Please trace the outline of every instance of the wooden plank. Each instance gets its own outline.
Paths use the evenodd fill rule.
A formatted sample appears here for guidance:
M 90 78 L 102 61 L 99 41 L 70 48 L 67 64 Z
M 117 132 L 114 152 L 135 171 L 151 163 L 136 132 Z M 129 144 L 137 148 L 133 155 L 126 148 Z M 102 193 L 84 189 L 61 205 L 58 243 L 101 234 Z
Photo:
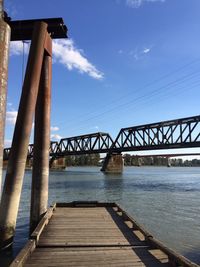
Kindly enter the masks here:
M 150 266 L 159 267 L 163 266 L 162 262 L 155 258 L 151 254 L 147 255 L 141 259 L 142 254 L 145 254 L 144 249 L 139 249 L 140 253 L 140 258 L 134 250 L 130 248 L 124 249 L 118 247 L 117 249 L 113 249 L 103 248 L 96 250 L 86 249 L 88 250 L 72 249 L 63 250 L 55 249 L 48 249 L 50 250 L 44 249 L 40 249 L 36 249 L 36 252 L 34 252 L 27 262 L 26 266 L 32 266 L 36 265 L 41 266 L 58 266 L 103 266 L 124 266 L 122 267 L 129 266 Z M 169 265 L 165 265 L 165 267 Z M 144 261 L 145 263 L 141 262 Z
M 118 206 L 113 203 L 81 202 L 75 203 L 58 203 L 55 210 L 46 214 L 46 218 L 43 218 L 31 237 L 37 241 L 35 250 L 31 249 L 26 249 L 21 257 L 26 267 L 38 267 L 42 266 L 57 267 L 62 267 L 66 266 L 75 267 L 85 267 L 93 266 L 97 267 L 101 266 L 126 267 L 132 266 L 137 267 L 169 267 L 174 265 L 169 261 L 169 257 L 178 260 L 174 263 L 181 263 L 185 267 L 198 267 L 183 258 L 178 256 L 153 238 L 153 236 L 144 229 L 125 212 Z M 14 265 L 12 267 L 22 266 L 20 265 Z
M 76 201 L 69 203 L 64 203 L 66 202 L 60 203 L 62 202 L 57 203 L 57 207 L 81 207 L 85 208 L 90 207 L 116 207 L 116 204 L 115 203 L 101 202 L 100 203 L 96 201 Z
M 55 211 L 56 205 L 55 203 L 52 207 L 50 207 L 40 221 L 36 228 L 31 235 L 31 239 L 34 239 L 36 242 L 37 243 L 42 232 L 44 228 L 48 223 L 50 219 L 52 216 L 54 209 Z
M 23 266 L 26 260 L 33 251 L 34 250 L 36 245 L 34 240 L 29 240 L 26 244 L 25 246 L 20 252 L 11 264 L 10 267 L 18 267 Z

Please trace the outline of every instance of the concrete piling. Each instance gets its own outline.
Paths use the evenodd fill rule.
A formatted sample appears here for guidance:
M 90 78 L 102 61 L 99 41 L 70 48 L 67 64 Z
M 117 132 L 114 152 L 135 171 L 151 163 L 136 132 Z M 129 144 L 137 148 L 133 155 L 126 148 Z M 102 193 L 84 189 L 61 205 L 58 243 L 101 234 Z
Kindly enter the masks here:
M 47 210 L 48 204 L 48 188 L 49 166 L 49 158 L 50 136 L 50 115 L 51 93 L 51 68 L 52 62 L 51 55 L 45 55 L 44 57 L 41 76 L 40 84 L 36 107 L 35 120 L 34 143 L 33 165 L 32 180 L 31 202 L 30 219 L 30 234 L 34 230 L 41 218 Z
M 27 66 L 19 107 L 13 138 L 11 151 L 8 163 L 7 171 L 4 184 L 0 206 L 0 248 L 3 249 L 11 246 L 12 244 L 15 230 L 19 204 L 26 161 L 28 149 L 29 140 L 31 132 L 33 118 L 36 104 L 36 100 L 38 93 L 39 84 L 44 52 L 44 48 L 47 32 L 47 24 L 42 22 L 37 22 L 34 29 Z
M 107 173 L 119 173 L 119 174 L 123 172 L 123 158 L 121 154 L 107 153 L 109 154 L 107 154 L 102 167 L 101 171 Z
M 0 197 L 1 195 L 2 175 L 3 159 L 4 139 L 5 118 L 6 112 L 7 87 L 8 69 L 9 48 L 11 31 L 9 26 L 4 20 L 3 1 L 1 0 L 0 3 Z
M 61 170 L 66 168 L 66 164 L 65 157 L 60 157 L 62 158 L 52 159 L 51 158 L 51 163 L 50 167 L 53 169 L 57 170 Z

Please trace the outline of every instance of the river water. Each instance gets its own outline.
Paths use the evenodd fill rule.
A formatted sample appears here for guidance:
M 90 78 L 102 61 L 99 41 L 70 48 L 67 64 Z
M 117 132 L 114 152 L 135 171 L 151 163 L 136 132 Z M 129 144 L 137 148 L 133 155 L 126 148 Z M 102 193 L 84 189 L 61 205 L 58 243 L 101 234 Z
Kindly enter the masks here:
M 200 168 L 184 168 L 178 167 L 174 168 L 160 167 L 125 167 L 123 174 L 117 175 L 105 175 L 96 167 L 75 167 L 69 168 L 65 171 L 54 171 L 50 173 L 49 192 L 49 204 L 56 202 L 68 202 L 76 200 L 91 200 L 117 202 L 133 217 L 157 238 L 173 249 L 179 252 L 193 261 L 200 264 Z M 31 177 L 31 172 L 27 171 L 24 178 L 23 190 L 20 204 L 14 248 L 14 256 L 26 242 L 28 235 Z M 5 256 L 10 259 L 10 254 Z

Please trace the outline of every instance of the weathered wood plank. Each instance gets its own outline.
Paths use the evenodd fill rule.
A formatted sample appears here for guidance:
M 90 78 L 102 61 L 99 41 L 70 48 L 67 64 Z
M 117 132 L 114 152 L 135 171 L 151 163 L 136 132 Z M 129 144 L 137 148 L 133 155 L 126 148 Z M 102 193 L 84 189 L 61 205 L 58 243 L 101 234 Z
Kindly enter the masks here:
M 41 249 L 36 253 L 34 253 L 28 261 L 26 266 L 32 266 L 31 264 L 43 265 L 47 264 L 51 261 L 51 266 L 55 266 L 56 263 L 59 262 L 57 266 L 64 266 L 65 263 L 67 267 L 68 266 L 125 266 L 150 266 L 159 267 L 164 265 L 160 261 L 150 254 L 146 256 L 146 252 L 145 248 L 139 250 L 140 252 L 140 258 L 134 250 L 130 248 L 124 249 L 118 247 L 117 249 L 110 249 L 106 248 L 97 250 L 94 251 L 90 249 L 91 250 L 70 249 L 59 251 L 59 249 L 56 250 L 54 249 L 45 250 Z M 163 260 L 163 255 L 161 255 L 161 259 Z M 141 257 L 144 253 L 143 259 Z M 165 254 L 165 261 L 167 258 Z M 169 266 L 166 264 L 164 266 Z M 144 261 L 145 263 L 141 262 Z
M 23 266 L 26 260 L 33 251 L 34 250 L 36 245 L 34 240 L 29 240 L 25 246 L 20 252 L 12 263 L 11 263 L 10 267 L 16 267 Z
M 92 202 L 93 203 L 65 203 L 57 204 L 53 213 L 47 213 L 36 229 L 32 236 L 36 242 L 36 250 L 30 249 L 23 253 L 21 257 L 25 265 L 14 265 L 11 267 L 17 267 L 21 266 L 30 267 L 47 267 L 62 267 L 66 266 L 73 267 L 88 267 L 92 266 L 99 267 L 101 266 L 106 267 L 110 266 L 117 267 L 127 267 L 131 266 L 138 267 L 170 267 L 174 265 L 169 261 L 169 257 L 176 258 L 184 267 L 197 267 L 197 265 L 193 264 L 181 257 L 176 257 L 176 254 L 169 250 L 156 240 L 144 229 L 125 212 L 118 206 L 113 203 L 109 204 Z
M 56 204 L 53 205 L 53 206 L 48 209 L 45 215 L 44 215 L 39 223 L 36 228 L 31 235 L 31 238 L 35 240 L 36 242 L 37 243 L 42 232 L 45 227 L 48 223 L 53 214 L 53 212 L 56 208 Z

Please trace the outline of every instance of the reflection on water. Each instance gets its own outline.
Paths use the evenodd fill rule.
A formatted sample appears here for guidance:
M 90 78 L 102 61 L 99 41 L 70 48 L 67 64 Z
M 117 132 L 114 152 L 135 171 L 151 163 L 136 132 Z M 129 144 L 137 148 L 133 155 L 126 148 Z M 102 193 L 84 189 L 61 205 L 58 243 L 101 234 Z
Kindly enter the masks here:
M 106 175 L 100 172 L 99 168 L 93 167 L 81 167 L 79 168 L 70 168 L 66 171 L 57 172 L 55 171 L 50 173 L 49 194 L 49 204 L 57 201 L 66 202 L 77 200 L 92 200 L 116 202 L 123 206 L 127 211 L 157 237 L 167 245 L 183 254 L 192 260 L 200 264 L 200 214 L 199 210 L 200 204 L 200 168 L 181 168 L 131 167 L 125 168 L 123 174 L 119 175 Z M 29 213 L 30 199 L 30 190 L 31 172 L 26 172 L 20 206 L 16 237 L 14 247 L 14 254 L 16 254 L 26 241 L 28 234 Z M 10 258 L 7 254 L 6 258 Z
M 122 197 L 124 189 L 124 180 L 122 175 L 118 174 L 114 175 L 115 174 L 104 174 L 104 178 L 103 180 L 104 184 L 104 188 L 106 200 L 111 202 L 116 201 L 114 202 L 119 202 Z

